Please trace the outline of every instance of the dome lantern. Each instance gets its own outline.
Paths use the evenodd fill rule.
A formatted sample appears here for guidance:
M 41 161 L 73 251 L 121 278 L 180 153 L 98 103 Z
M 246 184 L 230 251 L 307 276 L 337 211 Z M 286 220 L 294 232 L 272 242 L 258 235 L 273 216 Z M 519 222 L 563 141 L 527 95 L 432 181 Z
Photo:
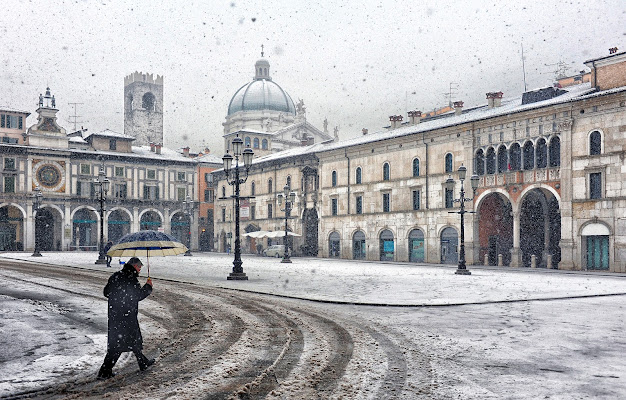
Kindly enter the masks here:
M 269 63 L 266 59 L 262 58 L 255 63 L 255 80 L 260 80 L 264 79 L 270 81 L 271 81 L 270 72 L 270 65 Z

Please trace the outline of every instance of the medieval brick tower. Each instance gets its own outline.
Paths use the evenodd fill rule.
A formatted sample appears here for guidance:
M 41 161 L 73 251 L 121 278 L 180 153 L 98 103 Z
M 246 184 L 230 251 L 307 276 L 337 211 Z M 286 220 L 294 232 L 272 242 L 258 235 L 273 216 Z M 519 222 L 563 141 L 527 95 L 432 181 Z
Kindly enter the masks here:
M 150 142 L 163 144 L 163 76 L 135 72 L 125 77 L 124 82 L 124 134 L 137 138 L 133 145 L 148 145 Z

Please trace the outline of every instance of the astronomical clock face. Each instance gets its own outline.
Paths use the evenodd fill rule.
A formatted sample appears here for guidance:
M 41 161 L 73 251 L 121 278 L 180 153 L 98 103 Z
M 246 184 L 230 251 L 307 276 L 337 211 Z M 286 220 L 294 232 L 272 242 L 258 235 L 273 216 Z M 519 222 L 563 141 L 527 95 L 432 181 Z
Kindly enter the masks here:
M 42 190 L 51 191 L 58 191 L 64 188 L 65 181 L 63 165 L 57 162 L 51 161 L 44 161 L 37 163 L 34 167 L 34 172 L 33 176 L 34 184 L 39 186 Z

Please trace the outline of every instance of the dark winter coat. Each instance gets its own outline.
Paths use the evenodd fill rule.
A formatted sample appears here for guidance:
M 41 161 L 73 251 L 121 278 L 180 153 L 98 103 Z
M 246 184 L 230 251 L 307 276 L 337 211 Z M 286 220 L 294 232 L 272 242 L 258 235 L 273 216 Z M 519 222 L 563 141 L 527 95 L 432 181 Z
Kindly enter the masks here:
M 137 278 L 138 274 L 132 265 L 126 264 L 122 270 L 115 273 L 110 277 L 107 284 L 104 289 L 104 296 L 108 298 L 108 346 L 107 348 L 109 352 L 120 352 L 131 351 L 135 349 L 141 350 L 143 344 L 142 337 L 137 317 L 138 313 L 138 303 L 151 294 L 152 290 L 151 286 L 147 284 L 141 287 Z

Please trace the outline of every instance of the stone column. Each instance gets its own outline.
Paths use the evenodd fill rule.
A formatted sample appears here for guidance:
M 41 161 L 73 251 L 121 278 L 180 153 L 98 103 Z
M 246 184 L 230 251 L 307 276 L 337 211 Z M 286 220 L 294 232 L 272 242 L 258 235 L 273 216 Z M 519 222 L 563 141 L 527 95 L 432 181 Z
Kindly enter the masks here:
M 572 164 L 572 133 L 573 119 L 559 124 L 561 143 L 561 152 L 560 179 L 559 186 L 561 198 L 560 214 L 561 220 L 561 239 L 560 243 L 561 253 L 561 259 L 558 265 L 558 269 L 572 270 L 576 269 L 580 269 L 580 263 L 575 261 L 575 251 L 577 238 L 573 232 L 574 226 L 572 204 L 573 197 Z
M 511 260 L 510 267 L 520 267 L 520 258 L 521 254 L 520 249 L 520 212 L 513 212 L 513 246 L 511 250 Z
M 133 207 L 133 213 L 132 211 L 133 218 L 131 230 L 131 233 L 136 232 L 138 232 L 140 229 L 139 211 L 138 207 Z

